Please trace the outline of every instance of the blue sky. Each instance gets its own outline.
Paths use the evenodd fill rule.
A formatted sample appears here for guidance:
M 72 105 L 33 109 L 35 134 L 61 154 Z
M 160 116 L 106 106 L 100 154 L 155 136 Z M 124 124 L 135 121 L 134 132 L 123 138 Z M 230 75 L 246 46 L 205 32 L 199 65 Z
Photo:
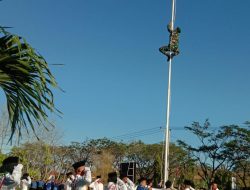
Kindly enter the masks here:
M 165 57 L 159 53 L 158 48 L 168 43 L 167 25 L 170 19 L 170 0 L 77 0 L 73 1 L 57 0 L 3 0 L 0 4 L 0 25 L 15 27 L 10 31 L 24 37 L 52 64 L 66 64 L 62 67 L 50 66 L 60 85 L 66 92 L 55 91 L 55 97 L 56 105 L 64 114 L 62 119 L 56 118 L 57 127 L 64 131 L 64 142 L 79 141 L 88 138 L 110 137 L 164 125 L 165 123 L 168 68 Z M 191 138 L 182 130 L 173 130 L 198 121 L 203 122 L 207 117 L 215 127 L 225 124 L 241 124 L 250 119 L 250 80 L 249 76 L 250 66 L 250 34 L 249 13 L 250 1 L 246 0 L 237 1 L 231 0 L 210 1 L 190 0 L 177 0 L 177 13 L 176 24 L 182 28 L 180 43 L 181 54 L 173 62 L 172 83 L 171 124 L 173 141 L 179 138 L 187 140 Z M 158 142 L 162 140 L 164 134 L 159 133 L 141 137 L 146 142 Z

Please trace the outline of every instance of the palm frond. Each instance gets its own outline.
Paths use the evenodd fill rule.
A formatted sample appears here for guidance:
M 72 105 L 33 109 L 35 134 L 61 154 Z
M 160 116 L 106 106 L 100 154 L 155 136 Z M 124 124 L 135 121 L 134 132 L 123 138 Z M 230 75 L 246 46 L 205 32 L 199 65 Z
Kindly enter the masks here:
M 11 34 L 4 31 L 0 37 L 0 86 L 3 90 L 6 96 L 10 125 L 12 133 L 10 139 L 11 140 L 16 131 L 21 137 L 21 130 L 25 128 L 28 133 L 31 129 L 34 133 L 37 126 L 42 126 L 46 127 L 48 123 L 52 125 L 48 119 L 48 112 L 60 112 L 55 108 L 53 94 L 50 88 L 57 87 L 57 84 L 54 77 L 50 71 L 47 63 L 43 57 L 39 54 L 22 38 L 16 35 Z

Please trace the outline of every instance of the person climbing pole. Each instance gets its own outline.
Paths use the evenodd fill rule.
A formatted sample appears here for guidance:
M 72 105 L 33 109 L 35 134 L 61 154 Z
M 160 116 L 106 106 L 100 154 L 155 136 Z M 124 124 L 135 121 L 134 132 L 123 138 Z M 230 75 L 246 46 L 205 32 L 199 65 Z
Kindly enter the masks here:
M 168 24 L 168 30 L 170 34 L 169 37 L 169 44 L 168 46 L 164 46 L 159 49 L 161 53 L 162 53 L 168 57 L 168 58 L 167 62 L 168 61 L 173 58 L 173 57 L 178 55 L 180 53 L 179 50 L 179 35 L 181 32 L 181 30 L 178 26 L 176 29 L 172 29 L 171 24 Z

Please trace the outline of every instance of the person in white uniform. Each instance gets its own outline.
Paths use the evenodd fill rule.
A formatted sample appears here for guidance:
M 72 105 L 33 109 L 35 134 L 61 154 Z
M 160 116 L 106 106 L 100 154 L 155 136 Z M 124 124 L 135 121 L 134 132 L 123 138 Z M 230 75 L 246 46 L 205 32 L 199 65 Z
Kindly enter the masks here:
M 173 182 L 172 183 L 169 179 L 165 184 L 165 190 L 177 190 L 174 188 L 174 184 L 175 178 Z
M 31 183 L 31 179 L 28 173 L 27 173 L 23 174 L 23 175 L 21 179 L 20 189 L 23 190 L 29 190 Z
M 93 190 L 104 190 L 104 186 L 102 182 L 101 176 L 97 176 L 95 181 L 91 183 L 89 187 Z
M 2 165 L 0 168 L 1 177 L 0 178 L 0 189 L 3 190 L 15 190 L 16 187 L 20 185 L 21 175 L 22 177 L 22 171 L 23 165 L 19 163 L 19 158 L 17 157 L 9 157 L 4 160 Z
M 192 181 L 188 180 L 184 180 L 184 182 L 185 190 L 196 190 L 191 186 L 193 185 Z
M 135 184 L 128 178 L 127 174 L 122 174 L 121 173 L 120 178 L 125 184 L 127 188 L 127 190 L 135 190 Z
M 211 190 L 219 190 L 218 187 L 217 183 L 216 182 L 212 182 L 211 185 Z
M 64 189 L 67 190 L 72 190 L 73 184 L 75 178 L 72 172 L 70 172 L 65 175 L 67 175 L 67 179 L 64 185 Z
M 119 178 L 118 179 L 117 174 L 116 172 L 112 172 L 108 174 L 108 190 L 127 190 L 126 184 Z
M 92 180 L 91 176 L 91 172 L 89 167 L 85 167 L 85 161 L 79 161 L 81 162 L 77 162 L 72 165 L 75 171 L 75 179 L 73 185 L 73 190 L 87 190 Z

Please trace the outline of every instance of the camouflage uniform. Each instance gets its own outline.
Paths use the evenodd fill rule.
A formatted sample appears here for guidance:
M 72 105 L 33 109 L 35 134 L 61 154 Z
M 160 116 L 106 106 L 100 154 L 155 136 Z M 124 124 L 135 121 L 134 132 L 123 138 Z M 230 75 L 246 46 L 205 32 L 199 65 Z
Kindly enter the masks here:
M 168 46 L 164 46 L 159 49 L 160 51 L 161 52 L 168 57 L 168 61 L 174 56 L 178 55 L 179 53 L 179 33 L 181 33 L 181 29 L 178 27 L 174 30 L 171 29 L 170 25 L 168 25 L 168 30 L 170 33 L 169 40 L 169 44 Z

